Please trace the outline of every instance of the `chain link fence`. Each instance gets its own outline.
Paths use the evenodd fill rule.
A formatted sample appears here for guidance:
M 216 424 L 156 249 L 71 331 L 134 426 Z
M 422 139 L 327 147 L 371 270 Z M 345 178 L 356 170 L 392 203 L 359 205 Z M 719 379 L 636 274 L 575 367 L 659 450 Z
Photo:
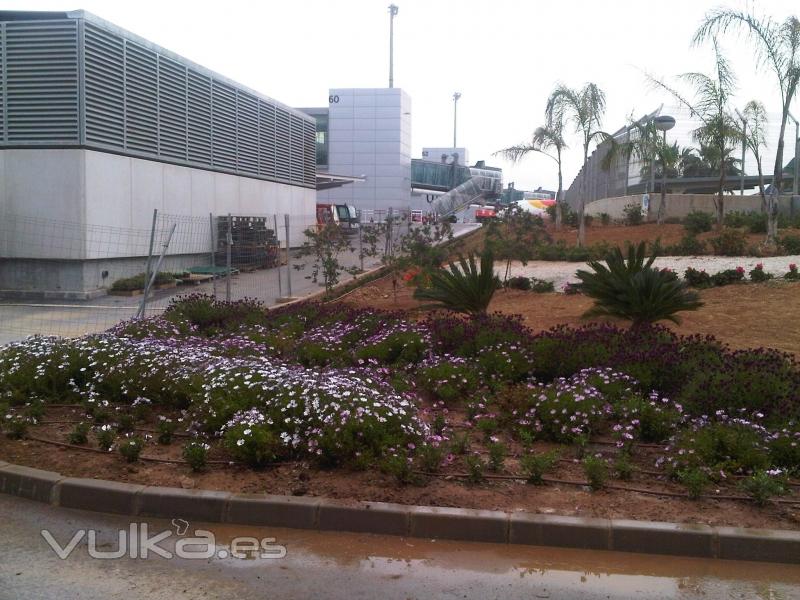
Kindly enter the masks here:
M 161 314 L 173 299 L 197 292 L 228 300 L 254 298 L 270 306 L 289 298 L 304 297 L 321 289 L 325 281 L 315 281 L 313 263 L 318 260 L 306 231 L 318 232 L 317 216 L 274 214 L 246 215 L 233 214 L 197 216 L 153 212 L 150 227 L 128 228 L 8 214 L 0 221 L 0 345 L 35 334 L 71 337 L 105 330 L 122 321 L 137 317 Z M 381 265 L 385 255 L 397 252 L 411 225 L 410 210 L 362 211 L 355 223 L 339 225 L 346 242 L 336 257 L 346 277 Z

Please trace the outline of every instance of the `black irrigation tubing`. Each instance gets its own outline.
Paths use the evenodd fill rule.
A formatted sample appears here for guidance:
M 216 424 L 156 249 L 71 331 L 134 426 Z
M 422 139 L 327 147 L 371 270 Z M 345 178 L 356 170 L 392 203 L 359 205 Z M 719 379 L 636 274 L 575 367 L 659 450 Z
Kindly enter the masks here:
M 672 497 L 688 499 L 689 495 L 667 491 L 658 491 L 611 484 L 605 484 L 603 488 L 651 495 Z M 29 439 L 39 442 L 58 446 L 108 455 L 109 451 L 55 441 L 28 435 Z M 588 482 L 556 479 L 542 476 L 543 481 L 547 483 L 569 485 L 581 487 L 589 487 Z M 189 464 L 185 460 L 150 457 L 139 455 L 139 460 L 147 462 L 154 462 L 172 464 Z M 427 476 L 443 478 L 451 477 L 462 478 L 470 478 L 467 473 L 456 473 L 446 474 L 415 471 L 415 473 Z M 526 477 L 519 475 L 498 475 L 489 474 L 481 476 L 486 479 L 524 481 Z M 750 501 L 750 498 L 743 496 L 715 496 L 703 495 L 698 498 L 705 499 L 744 501 Z M 792 505 L 800 505 L 800 500 L 772 499 L 774 503 Z M 231 465 L 235 461 L 208 460 L 205 464 L 214 465 Z M 286 465 L 285 463 L 267 463 L 264 467 L 274 467 Z
M 45 421 L 43 420 L 38 422 L 38 424 L 45 425 L 72 424 L 77 424 L 85 422 L 84 420 L 51 420 Z M 156 430 L 150 428 L 136 427 L 133 430 L 156 435 L 160 433 Z M 172 436 L 186 438 L 193 437 L 189 432 L 173 432 Z
M 659 491 L 633 487 L 623 486 L 612 484 L 605 484 L 603 488 L 631 492 L 657 496 L 663 496 L 689 499 L 688 494 L 666 491 Z M 590 487 L 588 482 L 558 479 L 547 477 L 542 477 L 542 481 L 547 483 L 569 485 L 581 487 Z M 702 495 L 698 499 L 707 499 L 741 501 L 751 501 L 751 498 L 744 496 L 713 495 Z M 522 475 L 498 475 L 486 474 L 481 476 L 486 479 L 523 481 L 527 481 L 526 477 Z M 465 473 L 451 473 L 447 474 L 439 473 L 433 473 L 421 471 L 415 471 L 415 473 L 427 476 L 445 478 L 451 477 L 462 478 L 468 478 L 471 476 Z M 772 499 L 773 502 L 791 505 L 800 505 L 800 500 Z
M 35 441 L 56 446 L 108 455 L 110 452 L 105 450 L 55 441 L 37 437 L 29 434 L 28 438 Z M 171 459 L 152 457 L 140 455 L 138 460 L 149 462 L 155 462 L 173 464 L 189 464 L 187 461 L 178 459 Z M 230 465 L 235 461 L 213 460 L 208 460 L 205 464 Z M 283 463 L 273 463 L 264 466 L 277 466 Z

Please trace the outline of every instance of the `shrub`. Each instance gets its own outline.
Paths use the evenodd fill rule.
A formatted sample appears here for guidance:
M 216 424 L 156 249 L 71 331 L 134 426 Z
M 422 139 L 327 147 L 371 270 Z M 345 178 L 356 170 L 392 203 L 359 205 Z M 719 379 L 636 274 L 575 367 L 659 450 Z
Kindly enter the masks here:
M 531 290 L 531 282 L 530 278 L 521 276 L 516 276 L 508 279 L 506 285 L 508 288 L 520 290 Z
M 580 284 L 572 283 L 566 283 L 563 288 L 563 293 L 566 295 L 576 295 L 582 293 L 582 289 Z
M 135 427 L 135 420 L 132 414 L 123 412 L 118 415 L 116 427 L 118 433 L 123 434 L 133 432 Z
M 561 454 L 555 450 L 542 453 L 534 453 L 523 455 L 520 460 L 521 467 L 527 478 L 527 482 L 534 485 L 542 485 L 544 482 L 543 478 L 546 473 L 551 471 L 558 463 Z
M 611 221 L 611 216 L 607 213 L 604 212 L 599 214 L 602 226 L 606 226 L 610 225 Z
M 89 423 L 82 422 L 75 425 L 75 426 L 68 436 L 68 443 L 78 445 L 86 444 L 88 441 L 88 434 L 90 430 Z
M 484 479 L 484 473 L 486 466 L 486 464 L 478 454 L 470 454 L 465 457 L 464 461 L 467 471 L 467 478 L 468 482 L 475 484 L 481 483 Z
M 472 363 L 461 357 L 446 355 L 440 358 L 434 359 L 429 366 L 423 363 L 417 371 L 417 380 L 421 388 L 427 391 L 437 398 L 449 404 L 459 400 L 467 399 L 480 386 L 480 374 Z
M 140 437 L 135 436 L 131 437 L 127 437 L 120 442 L 119 446 L 119 450 L 122 456 L 130 463 L 135 462 L 138 460 L 144 446 L 144 440 Z
M 616 404 L 614 410 L 620 435 L 625 432 L 620 422 L 631 423 L 630 435 L 647 443 L 655 443 L 664 441 L 672 435 L 683 417 L 683 410 L 681 405 L 672 402 L 666 398 L 661 398 L 657 392 L 652 392 L 648 398 L 637 395 L 631 395 Z
M 678 323 L 677 312 L 688 310 L 695 310 L 703 305 L 695 292 L 687 290 L 683 282 L 663 271 L 652 268 L 655 254 L 645 262 L 645 243 L 641 242 L 636 248 L 628 246 L 627 262 L 618 247 L 607 257 L 606 264 L 596 261 L 588 263 L 593 272 L 578 270 L 576 274 L 581 281 L 581 291 L 595 300 L 595 305 L 583 316 L 613 316 L 631 320 L 634 327 L 666 319 Z
M 210 445 L 197 441 L 187 442 L 183 449 L 183 457 L 189 465 L 192 470 L 196 472 L 202 470 L 206 467 L 208 450 L 210 449 Z
M 177 324 L 187 323 L 203 334 L 210 335 L 220 331 L 238 329 L 243 325 L 262 324 L 267 322 L 267 315 L 264 305 L 259 301 L 247 298 L 241 300 L 230 302 L 219 300 L 210 295 L 198 294 L 194 294 L 171 300 L 163 315 L 167 321 Z
M 439 471 L 444 458 L 444 448 L 438 443 L 430 443 L 430 442 L 420 446 L 417 450 L 417 456 L 419 457 L 423 471 L 433 473 Z
M 783 469 L 790 473 L 795 474 L 800 473 L 800 430 L 796 426 L 792 428 L 784 428 L 771 434 L 768 438 L 768 445 L 769 453 L 772 465 Z
M 451 450 L 454 455 L 463 455 L 467 454 L 470 450 L 470 442 L 469 437 L 467 433 L 462 433 L 453 435 L 451 442 Z
M 714 286 L 723 286 L 740 282 L 744 279 L 745 272 L 743 267 L 738 267 L 735 269 L 727 269 L 714 274 L 710 278 L 710 283 Z
M 582 460 L 582 466 L 589 486 L 593 491 L 597 491 L 603 488 L 608 478 L 608 465 L 606 461 L 599 456 L 588 456 Z
M 737 228 L 745 228 L 751 233 L 766 233 L 767 229 L 767 215 L 759 212 L 747 212 L 735 211 L 725 215 L 724 224 L 726 227 Z
M 145 273 L 140 273 L 131 277 L 119 279 L 114 282 L 111 287 L 111 291 L 127 291 L 144 290 L 146 282 L 145 277 Z M 156 275 L 153 285 L 163 285 L 175 282 L 175 274 L 159 271 Z
M 711 238 L 708 241 L 711 245 L 716 255 L 729 256 L 741 256 L 746 253 L 747 243 L 747 239 L 744 233 L 737 229 L 727 228 L 723 228 L 719 235 Z
M 756 282 L 763 282 L 773 278 L 772 274 L 765 272 L 763 267 L 763 263 L 758 263 L 749 273 L 751 281 Z
M 534 279 L 533 283 L 531 288 L 533 292 L 538 293 L 547 293 L 555 291 L 554 283 L 551 281 L 542 280 L 538 279 Z
M 177 423 L 171 419 L 167 418 L 163 416 L 159 416 L 157 427 L 157 440 L 159 444 L 168 445 L 172 442 L 173 436 L 177 428 Z
M 689 236 L 695 236 L 701 233 L 711 231 L 713 224 L 713 218 L 711 214 L 706 212 L 693 210 L 685 217 L 683 222 L 684 228 Z
M 705 243 L 689 233 L 683 236 L 680 242 L 674 245 L 667 246 L 664 250 L 664 255 L 681 256 L 696 256 L 706 254 L 706 248 Z
M 796 280 L 800 279 L 800 273 L 798 272 L 798 268 L 796 264 L 792 263 L 789 266 L 789 271 L 784 275 L 784 279 L 791 280 Z
M 630 459 L 630 455 L 626 452 L 622 452 L 617 457 L 613 465 L 613 471 L 616 477 L 621 480 L 626 481 L 630 480 L 633 476 L 634 468 L 633 464 Z
M 115 443 L 117 436 L 117 431 L 109 425 L 103 425 L 95 429 L 95 434 L 99 448 L 106 451 L 110 451 Z
M 787 235 L 779 236 L 778 243 L 780 248 L 789 255 L 795 255 L 800 254 L 800 235 Z
M 780 469 L 771 471 L 759 470 L 740 482 L 740 486 L 751 498 L 758 506 L 764 506 L 772 497 L 787 493 Z
M 238 423 L 226 427 L 223 437 L 223 442 L 226 448 L 234 459 L 244 463 L 253 468 L 262 468 L 277 460 L 283 453 L 282 445 L 268 426 L 254 420 L 248 420 L 244 418 L 240 418 Z
M 381 460 L 380 466 L 382 471 L 395 477 L 399 484 L 404 485 L 415 482 L 415 475 L 413 469 L 413 464 L 412 459 L 403 452 L 391 451 Z
M 506 445 L 493 439 L 488 445 L 489 459 L 489 468 L 494 471 L 500 471 L 503 467 L 507 453 L 507 449 Z
M 9 439 L 18 440 L 23 438 L 27 435 L 29 423 L 29 419 L 27 417 L 20 415 L 6 414 L 4 421 L 4 427 L 6 431 L 6 435 Z
M 681 484 L 686 488 L 689 498 L 693 500 L 699 499 L 710 484 L 710 480 L 706 472 L 699 468 L 687 468 L 677 472 L 676 477 Z
M 416 289 L 414 297 L 418 299 L 432 301 L 431 306 L 468 314 L 481 314 L 485 313 L 492 298 L 499 285 L 499 281 L 494 272 L 494 261 L 491 253 L 485 251 L 480 258 L 480 269 L 476 264 L 474 255 L 470 255 L 468 259 L 460 258 L 459 265 L 450 262 L 449 270 L 442 268 L 431 273 L 429 287 Z
M 769 467 L 769 460 L 763 430 L 746 421 L 734 420 L 727 422 L 709 422 L 704 419 L 698 419 L 691 428 L 678 434 L 674 443 L 675 452 L 667 460 L 670 470 L 676 474 L 687 469 L 706 469 L 711 473 L 737 474 L 753 472 Z
M 641 205 L 638 203 L 633 203 L 626 205 L 623 209 L 623 217 L 626 225 L 633 226 L 642 224 L 644 217 L 642 213 Z
M 698 270 L 688 266 L 684 273 L 684 278 L 688 285 L 698 288 L 710 287 L 712 284 L 710 275 L 704 270 Z

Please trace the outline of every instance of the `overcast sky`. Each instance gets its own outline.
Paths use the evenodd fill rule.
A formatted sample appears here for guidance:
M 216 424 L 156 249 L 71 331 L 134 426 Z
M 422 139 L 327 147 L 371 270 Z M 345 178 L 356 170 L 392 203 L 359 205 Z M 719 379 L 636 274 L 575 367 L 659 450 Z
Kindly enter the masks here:
M 708 71 L 712 57 L 710 47 L 691 48 L 691 36 L 706 11 L 717 6 L 745 7 L 743 0 L 673 0 L 657 2 L 646 0 L 395 0 L 400 9 L 395 21 L 395 86 L 405 89 L 412 97 L 412 155 L 419 158 L 422 146 L 449 146 L 453 136 L 453 91 L 463 93 L 458 105 L 458 143 L 468 148 L 472 162 L 482 158 L 505 169 L 505 182 L 515 181 L 518 189 L 556 188 L 555 164 L 545 157 L 533 155 L 514 167 L 490 155 L 499 149 L 528 139 L 534 128 L 542 123 L 546 99 L 557 81 L 576 87 L 590 80 L 607 92 L 606 131 L 618 130 L 632 112 L 639 116 L 673 100 L 647 85 L 643 70 L 665 79 L 686 71 Z M 228 77 L 293 106 L 326 106 L 329 87 L 380 87 L 388 85 L 389 0 L 183 1 L 84 0 L 79 6 L 51 0 L 0 1 L 2 9 L 49 10 L 84 9 Z M 739 81 L 737 107 L 755 98 L 765 102 L 774 122 L 780 107 L 777 86 L 771 73 L 757 73 L 752 51 L 743 40 L 725 37 L 722 46 L 734 67 Z M 781 20 L 792 13 L 800 15 L 798 0 L 760 0 L 755 8 Z M 572 134 L 563 170 L 566 188 L 582 164 L 579 138 Z M 794 101 L 794 114 L 800 113 L 800 102 Z

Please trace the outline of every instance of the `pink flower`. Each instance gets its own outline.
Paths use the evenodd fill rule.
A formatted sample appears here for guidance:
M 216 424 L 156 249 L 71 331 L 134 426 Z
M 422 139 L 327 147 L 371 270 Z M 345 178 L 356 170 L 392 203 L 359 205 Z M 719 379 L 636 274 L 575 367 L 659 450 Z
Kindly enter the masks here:
M 744 273 L 745 271 L 745 270 L 742 266 L 738 266 L 736 269 L 737 272 L 740 273 Z

